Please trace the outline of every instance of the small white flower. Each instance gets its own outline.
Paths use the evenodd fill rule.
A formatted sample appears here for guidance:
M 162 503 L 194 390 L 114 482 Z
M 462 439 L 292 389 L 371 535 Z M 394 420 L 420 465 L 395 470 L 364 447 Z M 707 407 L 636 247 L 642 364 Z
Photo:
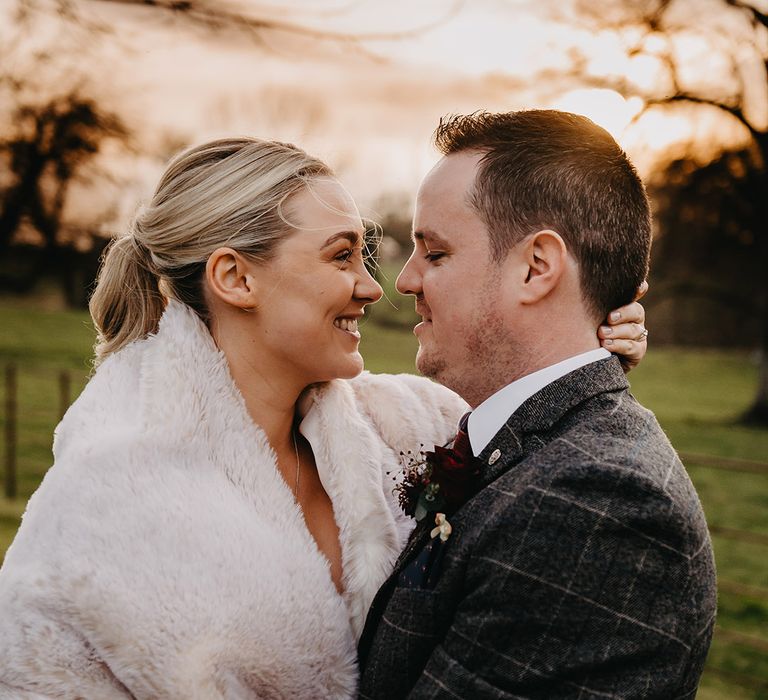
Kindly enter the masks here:
M 433 538 L 438 535 L 443 542 L 447 541 L 452 531 L 451 525 L 447 520 L 445 514 L 441 513 L 436 514 L 435 522 L 437 526 L 431 532 L 430 536 Z

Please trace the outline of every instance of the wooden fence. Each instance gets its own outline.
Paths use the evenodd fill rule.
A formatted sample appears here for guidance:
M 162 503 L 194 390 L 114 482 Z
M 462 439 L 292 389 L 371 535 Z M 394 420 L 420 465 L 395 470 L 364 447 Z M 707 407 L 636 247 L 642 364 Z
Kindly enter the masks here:
M 8 364 L 5 368 L 4 376 L 5 380 L 5 447 L 4 491 L 6 498 L 12 499 L 17 497 L 17 480 L 16 476 L 17 466 L 16 460 L 17 440 L 18 401 L 17 390 L 18 385 L 17 378 L 17 367 L 13 364 Z
M 14 499 L 18 497 L 17 463 L 19 402 L 18 397 L 18 367 L 13 363 L 7 363 L 4 369 L 4 423 L 5 443 L 4 466 L 4 494 L 7 499 Z M 58 379 L 58 417 L 62 418 L 72 401 L 72 372 L 67 369 L 56 370 Z

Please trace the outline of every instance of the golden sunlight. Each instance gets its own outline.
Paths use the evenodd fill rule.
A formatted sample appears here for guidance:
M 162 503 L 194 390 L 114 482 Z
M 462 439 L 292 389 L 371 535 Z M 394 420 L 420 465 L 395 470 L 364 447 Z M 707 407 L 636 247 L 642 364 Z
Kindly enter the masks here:
M 585 116 L 604 128 L 619 141 L 633 117 L 639 113 L 643 106 L 643 100 L 637 96 L 626 99 L 616 91 L 608 89 L 578 89 L 566 93 L 554 103 L 553 107 Z

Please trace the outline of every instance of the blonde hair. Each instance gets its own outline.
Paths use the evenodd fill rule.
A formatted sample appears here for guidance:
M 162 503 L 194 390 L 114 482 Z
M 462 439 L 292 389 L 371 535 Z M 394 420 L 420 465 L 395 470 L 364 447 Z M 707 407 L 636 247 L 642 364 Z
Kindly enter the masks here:
M 189 149 L 172 159 L 161 179 L 151 200 L 136 216 L 128 232 L 114 240 L 107 250 L 89 306 L 98 334 L 95 349 L 97 363 L 131 342 L 156 332 L 165 304 L 164 297 L 171 297 L 188 305 L 207 323 L 208 317 L 203 292 L 203 280 L 206 261 L 215 248 L 228 245 L 259 262 L 267 262 L 275 252 L 278 243 L 290 230 L 282 211 L 283 202 L 298 192 L 314 177 L 334 175 L 329 167 L 292 144 L 248 138 L 218 140 Z

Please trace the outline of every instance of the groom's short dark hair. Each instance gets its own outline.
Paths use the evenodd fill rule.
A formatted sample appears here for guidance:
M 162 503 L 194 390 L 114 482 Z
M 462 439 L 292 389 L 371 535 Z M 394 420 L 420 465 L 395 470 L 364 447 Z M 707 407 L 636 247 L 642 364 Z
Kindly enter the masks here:
M 558 232 L 579 264 L 581 289 L 586 301 L 601 318 L 610 310 L 630 302 L 647 274 L 651 239 L 650 207 L 643 184 L 626 154 L 608 132 L 582 116 L 554 110 L 530 110 L 504 113 L 479 112 L 466 116 L 453 116 L 442 118 L 433 138 L 443 155 L 469 150 L 484 152 L 470 201 L 488 228 L 494 260 L 503 260 L 512 246 L 529 234 L 548 228 Z

